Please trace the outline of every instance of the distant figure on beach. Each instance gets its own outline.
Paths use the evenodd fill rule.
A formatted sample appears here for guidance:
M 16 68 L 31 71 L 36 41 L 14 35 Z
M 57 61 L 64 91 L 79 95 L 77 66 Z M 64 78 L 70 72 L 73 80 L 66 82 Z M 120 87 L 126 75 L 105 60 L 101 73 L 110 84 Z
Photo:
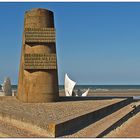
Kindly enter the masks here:
M 10 78 L 8 77 L 9 78 L 5 78 L 4 83 L 2 85 L 2 91 L 3 91 L 5 96 L 12 96 L 12 90 Z
M 77 83 L 73 81 L 67 76 L 69 75 L 65 74 L 65 86 L 64 84 L 65 92 L 66 96 L 70 96 L 79 97 L 83 97 L 88 95 L 89 89 L 85 92 L 83 94 L 82 92 L 79 88 L 77 91 L 78 92 L 75 92 L 73 91 L 74 87 L 76 84 Z

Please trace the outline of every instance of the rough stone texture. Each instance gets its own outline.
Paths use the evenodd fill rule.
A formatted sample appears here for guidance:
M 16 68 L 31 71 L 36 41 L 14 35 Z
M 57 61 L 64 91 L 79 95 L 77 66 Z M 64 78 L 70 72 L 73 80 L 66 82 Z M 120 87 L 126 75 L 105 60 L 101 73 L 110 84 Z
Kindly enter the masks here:
M 42 137 L 29 131 L 25 129 L 21 129 L 13 125 L 11 125 L 11 124 L 4 121 L 0 120 L 0 137 L 14 137 L 18 138 L 16 137 L 20 138 L 23 137 L 21 138 L 31 137 L 35 138 L 36 137 Z
M 0 99 L 0 112 L 3 112 L 17 117 L 29 119 L 30 122 L 32 122 L 36 123 L 42 121 L 43 123 L 47 123 L 65 119 L 66 117 L 71 116 L 78 116 L 80 112 L 81 113 L 87 112 L 91 110 L 97 110 L 101 108 L 124 100 L 124 99 L 103 100 L 99 100 L 77 101 L 67 101 L 63 102 L 45 103 L 38 103 L 34 104 L 30 103 L 26 104 L 19 101 L 13 96 L 14 97 L 7 97 L 1 96 Z M 38 118 L 39 116 L 39 120 Z
M 57 100 L 59 95 L 58 86 L 57 62 L 55 62 L 56 64 L 56 68 L 50 68 L 50 66 L 49 67 L 49 69 L 44 67 L 43 69 L 42 67 L 39 69 L 33 68 L 29 69 L 25 69 L 25 54 L 43 54 L 47 55 L 56 54 L 56 51 L 55 42 L 51 40 L 53 38 L 51 32 L 46 32 L 46 30 L 55 30 L 54 27 L 54 23 L 53 12 L 50 11 L 45 9 L 32 9 L 31 11 L 27 11 L 25 14 L 24 28 L 23 37 L 22 48 L 20 64 L 19 76 L 18 87 L 18 99 L 24 102 L 50 102 L 55 101 Z M 26 42 L 27 38 L 29 39 L 29 38 L 36 39 L 30 42 Z M 26 30 L 30 30 L 30 31 L 26 36 Z M 47 64 L 52 65 L 51 61 Z M 34 65 L 36 65 L 40 64 L 40 62 L 39 62 Z M 27 35 L 32 35 L 29 37 L 27 37 Z M 43 64 L 44 65 L 42 62 L 41 65 Z M 33 31 L 36 30 L 38 31 Z M 53 42 L 48 42 L 51 41 Z
M 76 124 L 77 122 L 75 119 L 75 123 L 72 120 L 75 118 L 82 116 L 91 112 L 97 111 L 110 105 L 113 105 L 120 102 L 123 102 L 124 99 L 101 100 L 97 100 L 79 101 L 71 101 L 47 103 L 38 103 L 34 104 L 30 103 L 26 104 L 21 102 L 14 97 L 0 97 L 0 120 L 6 121 L 13 124 L 17 127 L 27 129 L 31 131 L 35 134 L 42 135 L 49 137 L 54 136 L 56 129 L 57 124 L 59 127 L 59 124 L 63 126 L 63 122 L 66 122 L 70 120 L 72 121 L 71 124 L 72 124 Z M 66 129 L 65 127 L 61 127 L 60 131 L 62 131 L 62 129 Z M 100 112 L 100 113 L 96 115 L 100 115 L 104 112 Z M 81 124 L 84 123 L 80 121 Z M 89 121 L 88 119 L 87 117 L 87 121 Z M 25 122 L 23 123 L 20 122 Z M 42 128 L 40 129 L 37 128 Z

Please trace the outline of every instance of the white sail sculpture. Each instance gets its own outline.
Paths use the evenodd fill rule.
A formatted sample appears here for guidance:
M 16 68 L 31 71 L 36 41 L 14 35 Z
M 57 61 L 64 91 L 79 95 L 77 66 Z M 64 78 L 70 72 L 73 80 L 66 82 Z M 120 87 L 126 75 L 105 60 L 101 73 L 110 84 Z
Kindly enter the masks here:
M 89 89 L 83 93 L 82 96 L 83 97 L 87 96 L 89 91 Z
M 73 89 L 76 83 L 77 82 L 72 81 L 68 76 L 69 75 L 65 74 L 65 92 L 66 96 L 72 96 Z
M 65 85 L 64 89 L 65 87 L 65 92 L 66 96 L 72 96 L 73 91 L 74 87 L 76 84 L 77 83 L 73 81 L 67 76 L 69 75 L 65 74 L 65 83 L 64 87 Z M 83 93 L 80 94 L 76 93 L 75 92 L 76 96 L 80 96 L 79 97 L 81 96 L 84 97 L 88 95 L 89 89 Z

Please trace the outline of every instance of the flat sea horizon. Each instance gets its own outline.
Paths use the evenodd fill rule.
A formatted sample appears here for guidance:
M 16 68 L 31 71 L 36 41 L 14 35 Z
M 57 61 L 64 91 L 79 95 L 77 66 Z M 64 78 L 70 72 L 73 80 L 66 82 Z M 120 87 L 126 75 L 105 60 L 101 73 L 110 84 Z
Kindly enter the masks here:
M 74 87 L 74 91 L 75 90 L 79 89 L 84 91 L 88 89 L 89 87 L 91 93 L 92 92 L 127 92 L 140 91 L 140 85 L 77 85 Z M 59 85 L 59 89 L 60 93 L 62 91 L 64 91 L 64 85 Z M 12 90 L 17 90 L 17 85 L 12 85 Z M 2 88 L 0 84 L 0 86 L 0 91 Z

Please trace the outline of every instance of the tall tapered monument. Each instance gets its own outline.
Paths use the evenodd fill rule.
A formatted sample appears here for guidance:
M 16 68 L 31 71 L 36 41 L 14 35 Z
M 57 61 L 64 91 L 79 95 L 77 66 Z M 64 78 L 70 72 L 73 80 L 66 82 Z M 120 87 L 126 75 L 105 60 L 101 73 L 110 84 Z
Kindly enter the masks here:
M 57 101 L 59 95 L 58 84 L 57 62 L 56 53 L 55 33 L 54 22 L 53 12 L 46 9 L 42 9 L 38 8 L 40 9 L 33 9 L 25 13 L 24 23 L 24 27 L 22 45 L 22 49 L 21 56 L 19 73 L 18 90 L 18 94 L 17 98 L 22 101 L 25 102 L 50 102 Z

